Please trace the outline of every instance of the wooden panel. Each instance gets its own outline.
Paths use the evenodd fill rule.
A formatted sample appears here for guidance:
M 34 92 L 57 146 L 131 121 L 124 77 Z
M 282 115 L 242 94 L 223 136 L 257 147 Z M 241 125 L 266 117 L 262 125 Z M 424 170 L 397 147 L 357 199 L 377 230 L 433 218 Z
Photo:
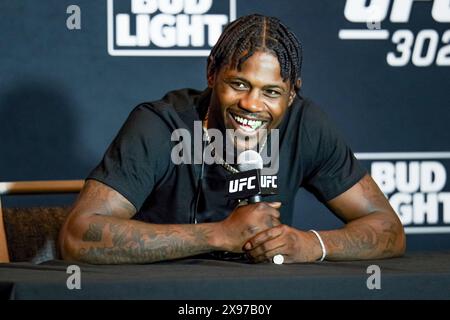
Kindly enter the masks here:
M 6 239 L 5 229 L 4 226 L 2 209 L 1 202 L 1 198 L 0 201 L 0 263 L 4 263 L 9 262 L 9 257 Z
M 26 181 L 8 182 L 4 182 L 0 183 L 0 195 L 11 194 L 29 194 L 52 193 L 76 193 L 80 191 L 84 184 L 84 180 L 55 180 L 53 181 Z

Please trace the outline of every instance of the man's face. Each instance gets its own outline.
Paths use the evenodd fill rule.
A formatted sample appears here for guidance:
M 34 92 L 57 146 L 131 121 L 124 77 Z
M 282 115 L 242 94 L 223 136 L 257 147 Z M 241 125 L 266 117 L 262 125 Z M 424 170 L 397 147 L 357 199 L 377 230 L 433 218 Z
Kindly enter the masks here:
M 288 107 L 292 102 L 295 96 L 295 92 L 288 81 L 283 81 L 280 72 L 280 66 L 277 57 L 270 53 L 257 51 L 241 65 L 241 70 L 231 69 L 226 66 L 222 67 L 217 73 L 208 77 L 208 86 L 212 88 L 211 107 L 212 114 L 209 116 L 214 118 L 214 123 L 224 129 L 234 129 L 236 136 L 247 136 L 254 139 L 249 141 L 256 141 L 257 136 L 261 141 L 261 130 L 266 129 L 268 133 L 279 126 Z M 238 138 L 236 147 L 242 150 L 248 148 L 255 149 L 256 143 L 245 146 L 245 141 Z

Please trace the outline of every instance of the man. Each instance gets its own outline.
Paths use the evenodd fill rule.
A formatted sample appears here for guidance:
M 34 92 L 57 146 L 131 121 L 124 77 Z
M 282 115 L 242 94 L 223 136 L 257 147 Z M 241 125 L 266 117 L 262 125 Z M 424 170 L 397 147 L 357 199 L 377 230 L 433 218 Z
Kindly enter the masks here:
M 64 259 L 101 264 L 146 263 L 214 252 L 244 253 L 252 262 L 265 262 L 279 256 L 286 263 L 312 262 L 319 260 L 339 260 L 383 258 L 403 255 L 405 248 L 405 236 L 399 219 L 378 187 L 354 157 L 351 151 L 318 107 L 299 94 L 302 51 L 297 38 L 278 19 L 259 15 L 251 15 L 240 18 L 227 26 L 208 58 L 207 72 L 208 88 L 203 93 L 188 89 L 170 92 L 160 101 L 141 104 L 132 112 L 100 163 L 90 175 L 61 232 L 60 245 Z M 270 196 L 255 204 L 240 205 L 226 196 L 226 177 L 237 167 L 223 160 L 213 164 L 174 163 L 172 156 L 174 145 L 172 133 L 181 128 L 193 133 L 195 120 L 202 121 L 206 133 L 215 128 L 225 135 L 230 130 L 255 136 L 260 130 L 279 129 L 279 151 L 278 194 Z M 342 229 L 326 231 L 303 231 L 288 226 L 292 218 L 294 197 L 300 186 L 309 190 L 346 224 Z M 258 135 L 257 143 L 246 148 L 263 149 L 267 141 Z M 244 143 L 237 134 L 236 149 L 245 149 Z

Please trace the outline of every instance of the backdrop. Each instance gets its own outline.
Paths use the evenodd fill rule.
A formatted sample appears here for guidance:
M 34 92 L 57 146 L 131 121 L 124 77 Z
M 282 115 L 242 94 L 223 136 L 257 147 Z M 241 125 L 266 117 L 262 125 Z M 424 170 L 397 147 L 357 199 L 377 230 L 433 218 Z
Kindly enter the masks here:
M 255 12 L 279 17 L 297 34 L 304 47 L 303 93 L 319 103 L 336 123 L 357 155 L 370 171 L 397 211 L 408 233 L 408 250 L 450 248 L 450 194 L 447 176 L 450 166 L 450 108 L 449 88 L 450 80 L 450 4 L 448 0 L 421 1 L 351 0 L 294 1 L 290 0 L 70 0 L 16 0 L 0 2 L 0 181 L 51 179 L 83 179 L 100 160 L 106 148 L 133 107 L 140 102 L 157 99 L 170 89 L 186 87 L 204 88 L 206 55 L 225 24 L 236 17 Z M 324 229 L 339 226 L 340 222 L 308 193 L 300 191 L 296 200 L 295 227 Z M 5 200 L 5 205 L 23 205 L 31 201 L 48 203 L 50 198 L 21 200 L 10 197 Z M 72 202 L 73 198 L 62 197 L 52 201 Z

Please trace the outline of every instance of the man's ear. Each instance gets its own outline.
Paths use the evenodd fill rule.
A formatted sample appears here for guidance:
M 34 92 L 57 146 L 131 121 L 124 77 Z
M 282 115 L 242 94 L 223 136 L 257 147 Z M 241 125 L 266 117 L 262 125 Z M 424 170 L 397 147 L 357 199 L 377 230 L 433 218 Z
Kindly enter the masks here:
M 215 80 L 215 68 L 212 67 L 213 63 L 213 58 L 211 55 L 208 57 L 207 70 L 207 79 L 208 87 L 211 88 L 213 87 Z
M 289 107 L 293 102 L 296 96 L 297 91 L 301 88 L 302 82 L 302 81 L 300 77 L 296 82 L 295 87 L 291 89 L 290 95 L 289 98 L 289 105 L 288 103 Z
M 214 86 L 215 80 L 215 73 L 209 70 L 208 69 L 207 79 L 208 87 L 211 88 Z

